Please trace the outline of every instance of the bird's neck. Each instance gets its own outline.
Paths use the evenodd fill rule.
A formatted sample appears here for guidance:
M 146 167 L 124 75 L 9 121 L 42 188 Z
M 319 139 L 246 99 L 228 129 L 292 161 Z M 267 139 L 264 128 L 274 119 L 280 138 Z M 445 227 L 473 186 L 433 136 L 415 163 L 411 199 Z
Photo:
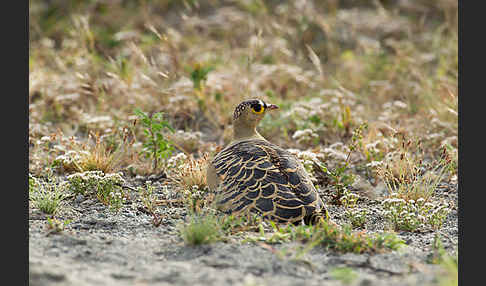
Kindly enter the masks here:
M 255 126 L 250 125 L 243 123 L 239 121 L 235 121 L 233 124 L 233 140 L 236 141 L 244 140 L 249 139 L 264 139 L 264 137 L 258 133 Z

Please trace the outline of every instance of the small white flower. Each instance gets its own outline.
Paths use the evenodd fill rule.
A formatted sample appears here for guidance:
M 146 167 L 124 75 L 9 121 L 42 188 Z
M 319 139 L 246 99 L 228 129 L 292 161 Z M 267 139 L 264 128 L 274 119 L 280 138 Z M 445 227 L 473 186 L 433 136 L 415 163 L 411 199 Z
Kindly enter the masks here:
M 383 162 L 381 161 L 371 161 L 371 162 L 366 164 L 366 167 L 373 168 L 383 165 Z
M 40 141 L 43 143 L 49 142 L 50 141 L 50 137 L 48 136 L 45 136 L 41 137 Z
M 394 100 L 393 105 L 399 108 L 405 109 L 409 106 L 405 103 L 400 101 L 395 101 Z

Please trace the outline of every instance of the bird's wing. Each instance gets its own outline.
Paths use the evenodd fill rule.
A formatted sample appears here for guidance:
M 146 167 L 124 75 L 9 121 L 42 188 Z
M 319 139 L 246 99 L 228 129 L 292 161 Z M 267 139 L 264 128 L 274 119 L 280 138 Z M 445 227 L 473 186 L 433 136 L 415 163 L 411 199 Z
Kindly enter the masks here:
M 220 179 L 217 188 L 217 194 L 216 201 L 218 208 L 228 213 L 238 214 L 247 210 L 259 213 L 266 217 L 278 221 L 298 221 L 312 213 L 320 211 L 322 203 L 314 187 L 302 166 L 294 156 L 285 150 L 265 140 L 258 140 L 252 139 L 239 142 L 229 146 L 216 155 L 212 162 L 212 166 Z

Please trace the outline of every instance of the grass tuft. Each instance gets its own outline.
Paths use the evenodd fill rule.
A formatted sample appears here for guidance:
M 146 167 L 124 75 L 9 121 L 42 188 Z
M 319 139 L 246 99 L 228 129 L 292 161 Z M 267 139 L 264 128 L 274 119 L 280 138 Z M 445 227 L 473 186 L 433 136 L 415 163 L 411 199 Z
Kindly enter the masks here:
M 330 276 L 334 279 L 341 281 L 343 284 L 347 285 L 352 283 L 356 279 L 358 275 L 357 274 L 352 268 L 346 267 L 335 267 L 337 268 L 333 268 L 330 272 Z
M 411 199 L 407 201 L 398 197 L 397 194 L 393 194 L 390 198 L 383 200 L 382 203 L 386 220 L 391 224 L 394 230 L 417 231 L 428 227 L 434 230 L 440 229 L 446 217 L 450 211 L 450 209 L 448 205 L 444 203 L 436 203 L 426 202 L 424 198 L 420 198 L 416 201 Z
M 67 220 L 63 221 L 53 217 L 52 218 L 48 217 L 46 222 L 47 234 L 56 234 L 62 232 L 71 221 L 72 220 Z
M 46 214 L 53 215 L 57 213 L 60 206 L 62 202 L 65 197 L 64 190 L 63 186 L 50 177 L 49 177 L 47 181 L 43 181 L 31 176 L 29 178 L 29 198 L 33 203 L 34 207 L 38 208 L 41 211 Z
M 64 171 L 70 173 L 75 172 L 98 171 L 105 173 L 111 173 L 117 171 L 120 167 L 123 157 L 126 153 L 129 146 L 124 145 L 129 145 L 125 139 L 117 148 L 113 149 L 113 146 L 109 143 L 102 140 L 102 135 L 90 133 L 89 138 L 93 142 L 78 143 L 74 138 L 70 138 L 68 148 L 70 149 L 63 154 L 56 157 L 55 163 L 63 168 Z
M 108 206 L 113 211 L 118 211 L 126 200 L 126 195 L 122 187 L 125 181 L 123 178 L 121 173 L 105 174 L 100 171 L 87 171 L 80 173 L 75 173 L 67 177 L 67 181 L 65 183 L 67 189 L 72 192 L 88 196 L 94 196 L 102 203 Z
M 219 219 L 214 215 L 210 215 L 202 216 L 198 215 L 194 215 L 189 218 L 188 222 L 180 227 L 180 233 L 185 243 L 189 245 L 196 245 L 207 244 L 215 242 L 221 240 L 223 235 Z
M 386 154 L 385 162 L 378 167 L 378 175 L 382 178 L 390 193 L 407 201 L 412 200 L 417 201 L 422 198 L 426 201 L 430 199 L 439 183 L 445 179 L 451 168 L 450 166 L 452 162 L 444 146 L 440 159 L 427 162 L 422 150 L 421 142 L 408 139 L 400 138 L 399 150 Z
M 291 241 L 299 241 L 310 244 L 310 248 L 317 246 L 343 253 L 351 252 L 354 253 L 374 253 L 383 252 L 387 250 L 397 250 L 404 242 L 392 233 L 382 233 L 370 235 L 364 231 L 354 232 L 349 225 L 339 226 L 332 223 L 322 221 L 314 226 L 309 226 L 305 225 L 280 227 L 272 223 L 273 232 L 266 234 L 261 230 L 259 237 L 251 237 L 247 239 L 250 241 L 265 241 L 269 243 L 279 243 Z
M 173 174 L 173 178 L 176 184 L 176 188 L 183 194 L 186 207 L 192 212 L 200 212 L 205 207 L 209 206 L 212 201 L 212 195 L 209 191 L 209 188 L 206 181 L 206 172 L 208 161 L 208 155 L 204 154 L 201 158 L 196 159 L 192 156 L 188 157 L 184 155 L 180 155 L 178 159 L 174 158 L 173 162 L 174 166 L 177 166 L 172 173 Z

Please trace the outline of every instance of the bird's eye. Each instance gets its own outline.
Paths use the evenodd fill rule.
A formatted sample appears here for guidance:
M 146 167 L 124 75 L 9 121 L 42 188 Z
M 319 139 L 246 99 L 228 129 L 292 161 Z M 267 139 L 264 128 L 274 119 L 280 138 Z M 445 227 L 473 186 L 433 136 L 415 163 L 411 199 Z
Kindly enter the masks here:
M 259 114 L 263 113 L 265 108 L 259 103 L 255 103 L 257 104 L 253 104 L 251 107 L 252 112 L 257 113 L 255 114 Z

